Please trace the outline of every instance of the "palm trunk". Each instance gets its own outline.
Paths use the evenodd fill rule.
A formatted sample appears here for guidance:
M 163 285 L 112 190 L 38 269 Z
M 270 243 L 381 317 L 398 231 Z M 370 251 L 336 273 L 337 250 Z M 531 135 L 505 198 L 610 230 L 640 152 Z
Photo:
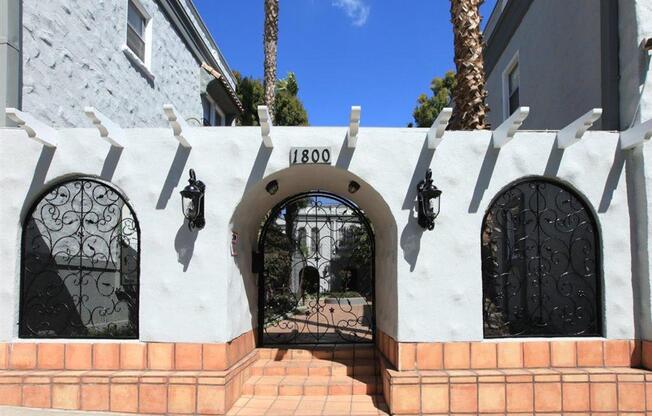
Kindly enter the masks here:
M 486 96 L 482 38 L 480 27 L 481 20 L 479 9 L 484 0 L 451 0 L 451 20 L 453 24 L 455 64 L 457 69 L 456 78 L 456 86 L 451 90 L 454 103 L 454 108 L 449 128 L 456 130 L 476 130 L 488 128 L 485 120 L 486 114 L 489 110 L 485 103 Z
M 278 33 L 278 22 L 279 0 L 265 0 L 264 4 L 265 10 L 264 35 L 264 87 L 265 93 L 264 97 L 265 103 L 268 107 L 273 122 L 274 119 L 274 107 L 276 79 L 277 55 Z

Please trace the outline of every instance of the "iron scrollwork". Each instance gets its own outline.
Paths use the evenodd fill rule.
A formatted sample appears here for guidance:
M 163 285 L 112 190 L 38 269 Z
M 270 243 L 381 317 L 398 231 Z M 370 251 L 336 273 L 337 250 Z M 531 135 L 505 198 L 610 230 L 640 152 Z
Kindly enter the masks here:
M 22 265 L 19 333 L 21 337 L 58 338 L 138 338 L 139 242 L 139 227 L 134 213 L 117 191 L 105 183 L 93 179 L 81 178 L 55 185 L 34 204 L 24 223 L 22 243 Z
M 374 310 L 373 254 L 374 250 L 373 231 L 363 212 L 351 202 L 329 193 L 315 191 L 293 197 L 283 202 L 271 211 L 261 231 L 259 248 L 264 257 L 260 281 L 259 306 L 260 334 L 264 344 L 372 343 L 375 323 Z
M 600 294 L 599 243 L 597 226 L 590 208 L 569 188 L 562 184 L 542 179 L 531 179 L 514 184 L 498 195 L 485 216 L 482 233 L 482 259 L 484 306 L 484 337 L 523 336 L 594 336 L 600 334 Z

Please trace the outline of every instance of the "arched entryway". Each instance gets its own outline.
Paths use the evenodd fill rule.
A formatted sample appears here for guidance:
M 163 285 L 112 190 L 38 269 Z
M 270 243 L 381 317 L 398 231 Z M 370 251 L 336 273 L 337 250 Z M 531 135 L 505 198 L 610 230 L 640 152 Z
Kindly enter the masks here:
M 364 212 L 351 201 L 329 192 L 316 190 L 295 195 L 282 201 L 269 212 L 261 227 L 258 243 L 259 253 L 263 256 L 259 274 L 259 339 L 263 345 L 282 344 L 315 344 L 374 343 L 375 322 L 374 275 L 374 235 L 372 227 Z

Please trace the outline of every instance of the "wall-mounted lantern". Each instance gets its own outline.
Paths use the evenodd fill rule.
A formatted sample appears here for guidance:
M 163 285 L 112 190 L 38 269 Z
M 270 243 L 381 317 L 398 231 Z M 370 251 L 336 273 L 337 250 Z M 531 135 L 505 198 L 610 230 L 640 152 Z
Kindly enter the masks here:
M 190 178 L 188 180 L 189 183 L 180 193 L 182 197 L 182 209 L 184 217 L 188 220 L 188 225 L 191 230 L 195 228 L 200 229 L 204 228 L 205 224 L 204 209 L 204 198 L 206 186 L 202 181 L 196 179 L 195 173 L 193 169 L 190 169 L 189 174 Z
M 355 181 L 350 181 L 348 187 L 348 192 L 352 194 L 357 192 L 360 188 L 360 184 Z
M 268 194 L 273 195 L 278 191 L 279 187 L 278 181 L 276 180 L 271 180 L 266 186 L 266 188 L 265 188 L 268 193 Z
M 435 220 L 439 214 L 440 210 L 440 197 L 442 193 L 433 183 L 431 169 L 427 169 L 424 179 L 417 184 L 418 208 L 418 225 L 431 231 L 434 227 Z

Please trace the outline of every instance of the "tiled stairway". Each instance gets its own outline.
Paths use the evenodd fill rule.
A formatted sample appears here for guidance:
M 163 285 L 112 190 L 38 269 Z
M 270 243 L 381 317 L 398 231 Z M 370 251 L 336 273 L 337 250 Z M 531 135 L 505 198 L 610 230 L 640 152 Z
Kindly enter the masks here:
M 373 344 L 372 345 L 341 346 L 281 349 L 266 348 L 258 349 L 258 361 L 252 365 L 250 378 L 244 383 L 242 395 L 228 414 L 233 415 L 370 415 L 387 415 L 387 408 L 382 398 L 382 386 Z

